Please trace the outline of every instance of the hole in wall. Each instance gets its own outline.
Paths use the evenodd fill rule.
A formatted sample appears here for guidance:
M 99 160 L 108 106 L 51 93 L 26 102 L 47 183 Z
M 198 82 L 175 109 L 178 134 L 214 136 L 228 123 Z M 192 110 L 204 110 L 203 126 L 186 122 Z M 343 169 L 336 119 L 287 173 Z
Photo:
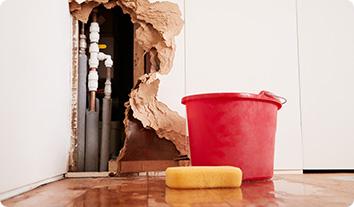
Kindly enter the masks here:
M 186 158 L 187 149 L 185 127 L 185 119 L 181 117 L 175 112 L 169 109 L 168 106 L 157 100 L 157 94 L 159 82 L 157 74 L 167 74 L 171 69 L 175 50 L 174 37 L 180 33 L 183 23 L 180 18 L 181 14 L 176 4 L 169 2 L 158 2 L 152 3 L 147 0 L 126 0 L 108 1 L 94 0 L 78 3 L 74 0 L 70 0 L 70 9 L 74 17 L 83 22 L 87 22 L 86 27 L 86 37 L 88 35 L 90 21 L 89 16 L 93 8 L 98 12 L 97 21 L 100 25 L 100 42 L 104 46 L 99 50 L 112 56 L 114 61 L 112 83 L 112 94 L 113 104 L 111 116 L 117 127 L 112 127 L 110 158 L 114 158 L 119 152 L 119 156 L 112 163 L 118 164 L 113 171 L 120 170 L 126 172 L 144 171 L 148 169 L 153 171 L 164 169 L 169 166 L 178 164 L 175 158 L 180 161 L 180 155 Z M 104 69 L 98 67 L 99 81 L 96 97 L 102 101 L 104 94 L 105 76 Z M 136 146 L 146 147 L 145 152 L 138 156 L 130 156 L 134 150 L 139 150 Z M 161 149 L 166 151 L 165 156 L 161 156 Z M 150 158 L 157 162 L 151 162 Z M 71 162 L 75 166 L 75 160 Z M 127 143 L 138 143 L 133 145 Z M 86 55 L 90 56 L 87 50 Z M 75 119 L 73 124 L 75 126 Z
M 99 43 L 101 52 L 111 55 L 114 63 L 112 73 L 111 85 L 112 89 L 112 103 L 111 118 L 112 122 L 111 127 L 110 150 L 110 158 L 114 158 L 118 155 L 120 150 L 123 146 L 125 137 L 123 121 L 125 117 L 125 108 L 124 104 L 129 100 L 129 94 L 133 86 L 133 66 L 134 26 L 129 15 L 124 13 L 120 7 L 116 7 L 111 9 L 105 9 L 102 5 L 97 8 L 97 20 L 100 26 L 100 39 Z M 97 93 L 97 97 L 101 102 L 100 106 L 102 106 L 102 101 L 105 95 L 104 90 L 106 78 L 106 70 L 103 63 L 98 66 L 99 81 Z M 90 20 L 86 26 L 85 31 L 89 31 L 89 27 L 91 22 Z M 102 121 L 102 107 L 100 108 L 100 121 Z

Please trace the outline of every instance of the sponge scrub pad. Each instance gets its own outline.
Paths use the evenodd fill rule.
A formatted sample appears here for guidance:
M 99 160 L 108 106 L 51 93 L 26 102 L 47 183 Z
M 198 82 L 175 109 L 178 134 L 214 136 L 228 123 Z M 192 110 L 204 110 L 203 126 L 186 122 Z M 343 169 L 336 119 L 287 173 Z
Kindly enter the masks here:
M 219 188 L 240 187 L 242 183 L 242 172 L 239 168 L 227 166 L 203 167 L 173 167 L 167 168 L 166 173 L 166 185 L 171 188 L 185 189 L 202 188 Z

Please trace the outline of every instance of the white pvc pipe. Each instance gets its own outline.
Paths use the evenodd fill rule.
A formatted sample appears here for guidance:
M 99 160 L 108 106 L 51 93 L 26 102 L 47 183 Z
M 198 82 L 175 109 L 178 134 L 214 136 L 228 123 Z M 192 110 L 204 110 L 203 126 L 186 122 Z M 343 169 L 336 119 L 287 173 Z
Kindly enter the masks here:
M 101 52 L 99 52 L 98 55 L 98 60 L 100 61 L 104 61 L 105 67 L 106 65 L 107 70 L 109 70 L 111 69 L 113 65 L 113 61 L 110 55 L 107 55 Z M 111 98 L 112 89 L 111 88 L 111 74 L 107 74 L 106 79 L 104 91 L 105 95 L 105 98 Z M 110 72 L 111 71 L 107 72 L 110 73 Z
M 89 49 L 90 55 L 89 63 L 90 69 L 88 76 L 88 89 L 91 95 L 90 100 L 90 105 L 89 110 L 87 113 L 87 123 L 86 128 L 87 141 L 86 139 L 87 146 L 86 148 L 85 167 L 87 171 L 97 171 L 98 165 L 98 157 L 100 157 L 99 167 L 100 171 L 105 171 L 107 170 L 109 155 L 109 143 L 111 126 L 111 92 L 112 94 L 110 73 L 113 62 L 111 56 L 98 51 L 100 50 L 98 45 L 100 36 L 99 34 L 100 28 L 94 17 L 94 21 L 90 24 L 90 45 Z M 107 78 L 105 84 L 105 90 L 104 88 L 105 96 L 103 101 L 102 118 L 102 123 L 101 146 L 100 155 L 98 155 L 98 145 L 99 141 L 98 128 L 98 118 L 99 110 L 98 101 L 95 101 L 95 98 L 98 86 L 98 79 L 99 79 L 97 70 L 100 61 L 104 61 L 104 63 L 107 69 Z
M 90 171 L 90 172 L 99 170 L 99 134 L 98 130 L 99 122 L 99 102 L 96 98 L 96 94 L 98 86 L 98 74 L 97 69 L 99 65 L 98 55 L 99 51 L 98 43 L 100 35 L 99 34 L 100 29 L 99 25 L 96 21 L 96 15 L 97 14 L 93 13 L 93 21 L 90 26 L 90 32 L 89 36 L 90 40 L 89 53 L 90 53 L 89 64 L 90 70 L 88 76 L 88 89 L 90 92 L 90 96 L 89 109 L 86 114 L 86 130 L 85 163 L 85 171 Z
M 99 29 L 99 24 L 96 22 L 92 22 L 90 26 L 90 36 L 89 34 L 90 40 L 90 45 L 89 50 L 90 54 L 89 65 L 90 69 L 88 77 L 88 89 L 91 93 L 89 110 L 91 111 L 95 111 L 95 98 L 98 86 L 98 78 L 99 80 L 97 69 L 99 65 L 98 55 L 99 51 L 99 47 L 98 45 L 100 34 L 99 36 L 100 27 Z

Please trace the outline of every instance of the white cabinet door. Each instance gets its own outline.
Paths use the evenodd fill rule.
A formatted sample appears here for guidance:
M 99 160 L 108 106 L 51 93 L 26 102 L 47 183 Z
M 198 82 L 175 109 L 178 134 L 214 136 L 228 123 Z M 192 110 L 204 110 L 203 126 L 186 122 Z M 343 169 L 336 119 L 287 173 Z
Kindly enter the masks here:
M 187 94 L 191 94 L 207 92 L 252 92 L 257 93 L 263 90 L 268 90 L 287 98 L 288 102 L 279 112 L 276 145 L 275 169 L 302 169 L 302 149 L 300 123 L 299 90 L 296 26 L 296 7 L 295 0 L 221 0 L 217 1 L 207 0 L 187 0 L 185 9 L 186 15 L 186 88 Z
M 348 0 L 299 0 L 299 22 L 300 60 L 301 82 L 304 150 L 304 169 L 354 169 L 354 82 L 354 8 Z

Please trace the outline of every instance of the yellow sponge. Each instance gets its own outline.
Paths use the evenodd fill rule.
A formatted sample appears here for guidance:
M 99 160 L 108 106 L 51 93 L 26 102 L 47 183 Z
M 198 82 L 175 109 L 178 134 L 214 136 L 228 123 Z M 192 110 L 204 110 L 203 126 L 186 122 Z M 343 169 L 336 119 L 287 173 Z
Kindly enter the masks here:
M 166 173 L 166 185 L 171 188 L 180 188 L 184 189 L 199 188 L 219 188 L 236 187 L 240 187 L 242 182 L 242 172 L 239 168 L 227 166 L 217 166 L 213 167 L 173 167 L 167 168 Z

